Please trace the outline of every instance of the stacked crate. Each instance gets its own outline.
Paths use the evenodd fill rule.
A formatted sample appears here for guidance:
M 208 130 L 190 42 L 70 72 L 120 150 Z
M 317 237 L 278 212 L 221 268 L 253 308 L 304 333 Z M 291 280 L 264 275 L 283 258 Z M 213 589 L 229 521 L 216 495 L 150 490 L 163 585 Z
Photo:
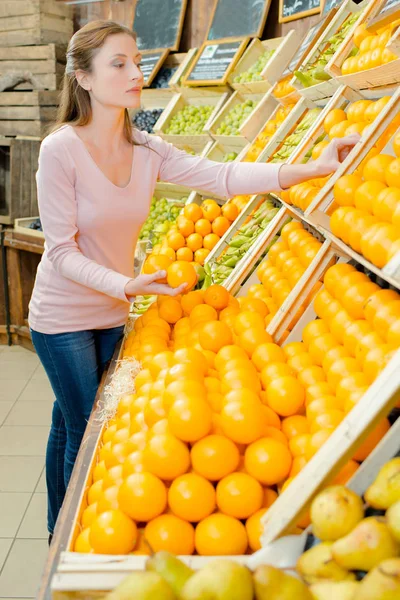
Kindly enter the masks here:
M 72 8 L 54 0 L 0 0 L 0 82 L 6 81 L 7 87 L 0 94 L 0 223 L 13 224 L 15 218 L 33 216 L 38 214 L 35 178 L 40 141 L 46 135 L 55 119 L 58 102 L 58 95 L 65 67 L 65 54 L 67 44 L 73 33 Z

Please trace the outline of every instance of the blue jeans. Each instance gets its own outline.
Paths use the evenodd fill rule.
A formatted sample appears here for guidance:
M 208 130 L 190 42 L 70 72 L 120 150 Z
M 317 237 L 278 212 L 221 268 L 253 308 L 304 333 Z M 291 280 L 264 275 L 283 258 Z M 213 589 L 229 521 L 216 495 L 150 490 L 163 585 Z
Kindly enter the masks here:
M 56 398 L 53 406 L 51 427 L 46 454 L 46 477 L 48 496 L 48 531 L 53 533 L 56 522 L 72 472 L 75 461 L 94 402 L 103 371 L 108 361 L 112 358 L 116 345 L 123 335 L 124 327 L 119 327 L 101 330 L 93 330 L 56 334 L 44 334 L 31 330 L 32 342 L 49 379 Z

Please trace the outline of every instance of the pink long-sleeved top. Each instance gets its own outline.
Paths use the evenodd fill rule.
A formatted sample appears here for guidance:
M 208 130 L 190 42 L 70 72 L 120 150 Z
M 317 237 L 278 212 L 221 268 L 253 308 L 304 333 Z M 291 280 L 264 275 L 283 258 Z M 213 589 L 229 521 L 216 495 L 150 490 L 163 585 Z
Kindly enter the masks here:
M 131 177 L 126 187 L 116 186 L 105 176 L 72 126 L 65 125 L 46 138 L 41 146 L 37 176 L 39 210 L 45 238 L 45 250 L 39 266 L 29 309 L 29 324 L 33 330 L 47 334 L 116 327 L 125 323 L 129 310 L 129 303 L 124 291 L 125 286 L 133 276 L 134 252 L 140 230 L 148 215 L 151 200 L 157 180 L 167 181 L 227 197 L 242 194 L 252 194 L 280 190 L 278 173 L 280 165 L 273 164 L 231 163 L 221 164 L 180 151 L 160 138 L 136 131 Z

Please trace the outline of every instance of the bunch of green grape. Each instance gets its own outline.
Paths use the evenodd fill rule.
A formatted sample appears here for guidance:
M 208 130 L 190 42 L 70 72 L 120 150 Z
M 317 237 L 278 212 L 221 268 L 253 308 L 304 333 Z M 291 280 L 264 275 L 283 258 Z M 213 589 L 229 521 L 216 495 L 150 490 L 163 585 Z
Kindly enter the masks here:
M 261 73 L 269 60 L 272 56 L 276 50 L 267 50 L 259 57 L 255 64 L 251 66 L 248 70 L 238 75 L 234 78 L 234 83 L 245 83 L 257 81 L 262 81 Z
M 224 163 L 233 161 L 237 158 L 238 154 L 235 152 L 232 152 L 224 154 L 222 161 Z
M 204 126 L 209 118 L 214 108 L 215 107 L 209 105 L 199 106 L 195 106 L 187 105 L 175 115 L 171 119 L 169 126 L 165 133 L 173 135 L 197 135 L 202 133 Z
M 149 215 L 142 228 L 139 235 L 139 240 L 147 239 L 151 239 L 153 245 L 158 244 L 175 222 L 181 210 L 183 205 L 187 198 L 182 198 L 179 204 L 174 204 L 170 202 L 165 198 L 159 199 L 153 196 L 151 203 Z
M 236 105 L 228 114 L 223 120 L 221 124 L 216 133 L 219 135 L 239 135 L 239 129 L 241 125 L 247 118 L 254 109 L 256 105 L 255 101 L 249 99 L 242 103 Z

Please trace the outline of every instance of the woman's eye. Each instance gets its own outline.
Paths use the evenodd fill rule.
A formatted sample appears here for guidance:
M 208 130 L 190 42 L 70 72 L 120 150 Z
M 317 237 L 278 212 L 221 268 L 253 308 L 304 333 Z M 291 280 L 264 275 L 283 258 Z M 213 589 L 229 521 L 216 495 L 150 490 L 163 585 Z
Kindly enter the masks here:
M 124 65 L 121 63 L 117 64 L 114 64 L 114 67 L 118 68 L 122 68 Z

